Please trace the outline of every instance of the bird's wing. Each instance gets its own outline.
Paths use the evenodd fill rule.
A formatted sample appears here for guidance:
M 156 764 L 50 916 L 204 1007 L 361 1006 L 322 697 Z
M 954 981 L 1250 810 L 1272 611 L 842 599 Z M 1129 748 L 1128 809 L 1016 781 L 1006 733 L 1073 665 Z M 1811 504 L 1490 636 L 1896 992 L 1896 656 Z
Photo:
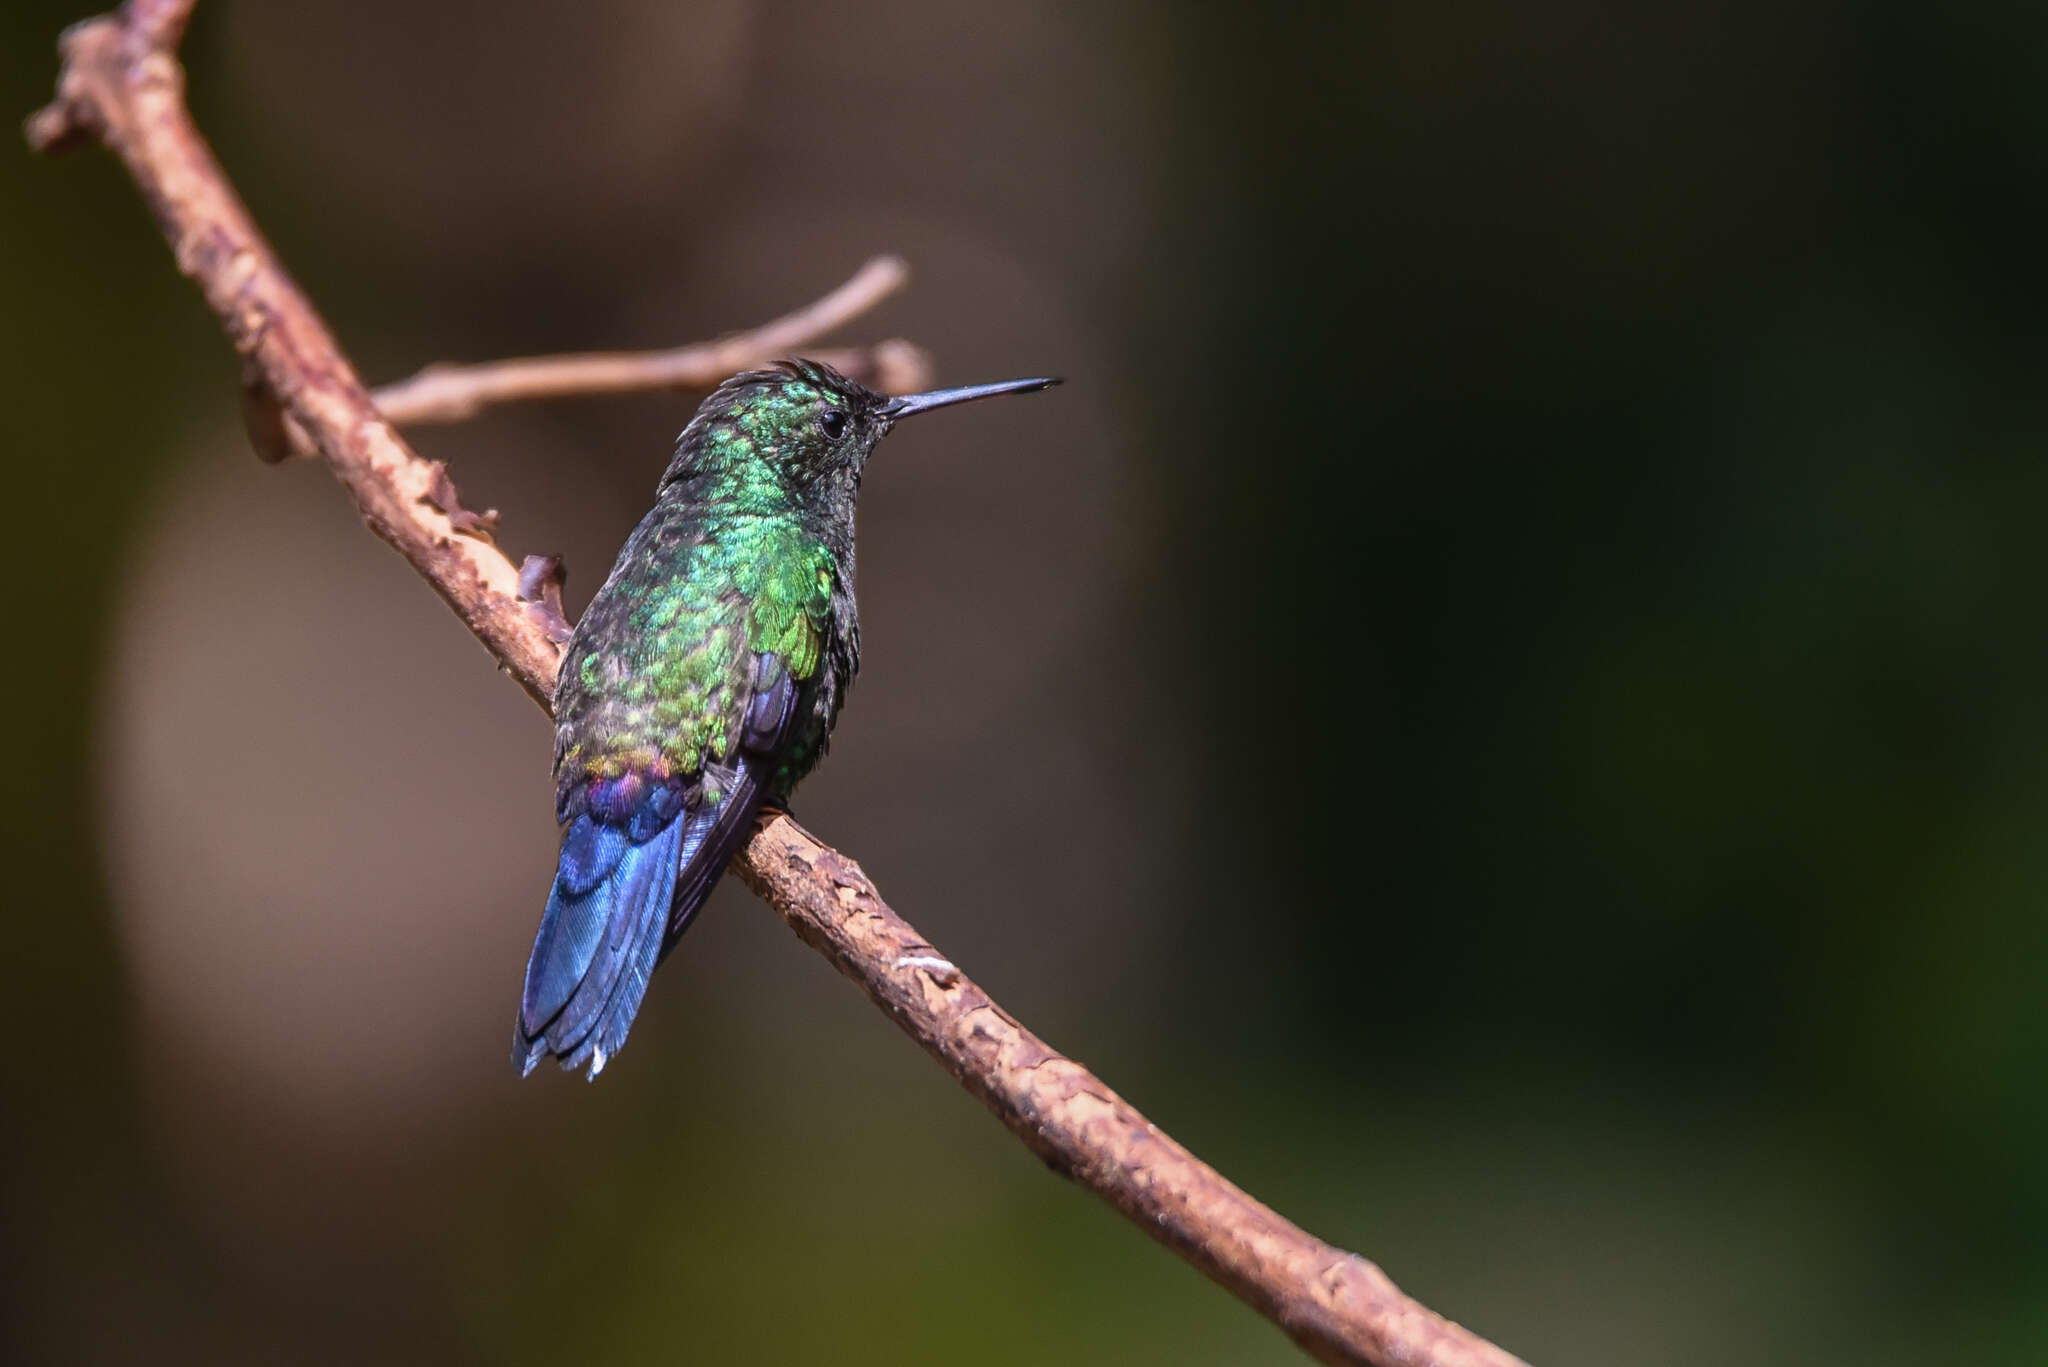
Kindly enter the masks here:
M 722 732 L 703 751 L 701 792 L 691 806 L 691 821 L 705 823 L 702 839 L 685 848 L 662 950 L 664 955 L 686 928 L 746 836 L 806 706 L 824 659 L 830 625 L 832 565 L 822 547 L 776 546 L 758 558 L 734 567 L 735 600 L 740 604 L 748 650 L 743 685 L 731 691 L 737 705 L 721 711 Z
M 707 762 L 698 797 L 690 810 L 691 832 L 679 854 L 679 871 L 660 953 L 664 956 L 687 927 L 748 835 L 776 768 L 778 752 L 792 734 L 808 694 L 805 680 L 799 679 L 780 655 L 759 651 L 753 657 L 754 673 L 733 752 L 722 762 Z

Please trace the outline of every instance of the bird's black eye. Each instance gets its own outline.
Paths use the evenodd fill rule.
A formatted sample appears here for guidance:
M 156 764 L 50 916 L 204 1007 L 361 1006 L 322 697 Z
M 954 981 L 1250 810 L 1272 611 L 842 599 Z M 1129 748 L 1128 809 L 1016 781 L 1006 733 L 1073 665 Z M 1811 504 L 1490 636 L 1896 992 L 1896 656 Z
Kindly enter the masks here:
M 845 410 L 838 408 L 827 408 L 819 416 L 818 421 L 820 429 L 829 440 L 837 440 L 842 437 L 847 429 L 849 419 Z

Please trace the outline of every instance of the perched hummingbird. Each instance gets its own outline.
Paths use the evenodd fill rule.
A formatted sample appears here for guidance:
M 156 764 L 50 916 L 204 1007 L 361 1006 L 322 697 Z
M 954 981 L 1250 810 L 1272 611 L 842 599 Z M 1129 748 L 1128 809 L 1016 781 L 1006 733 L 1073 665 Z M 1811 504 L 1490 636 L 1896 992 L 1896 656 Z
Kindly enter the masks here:
M 864 467 L 877 442 L 904 417 L 995 395 L 1040 390 L 1059 380 L 1026 379 L 888 398 L 812 361 L 793 361 L 730 378 L 709 395 L 684 429 L 649 512 L 634 530 L 570 639 L 554 697 L 556 814 L 564 830 L 557 871 L 531 954 L 515 1031 L 514 1061 L 524 1075 L 546 1054 L 594 1078 L 625 1042 L 655 967 L 689 923 L 746 837 L 761 806 L 781 806 L 822 754 L 861 657 L 855 594 L 855 507 Z

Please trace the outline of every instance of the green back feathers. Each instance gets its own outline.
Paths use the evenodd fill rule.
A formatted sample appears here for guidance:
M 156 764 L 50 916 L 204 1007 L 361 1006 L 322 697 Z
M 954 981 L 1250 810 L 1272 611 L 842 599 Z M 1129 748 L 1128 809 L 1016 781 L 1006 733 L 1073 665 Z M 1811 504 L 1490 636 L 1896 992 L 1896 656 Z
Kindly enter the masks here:
M 843 693 L 840 682 L 820 677 L 834 668 L 850 676 L 858 643 L 850 593 L 854 503 L 866 454 L 885 427 L 882 397 L 822 367 L 795 362 L 783 369 L 736 375 L 708 397 L 683 432 L 652 509 L 624 546 L 611 575 L 577 626 L 557 694 L 557 783 L 644 769 L 659 775 L 688 775 L 732 757 L 746 716 L 758 654 L 773 654 L 797 681 L 814 681 L 829 713 Z M 835 605 L 848 619 L 835 626 Z
M 686 775 L 733 753 L 758 653 L 776 654 L 797 680 L 811 679 L 822 663 L 836 573 L 833 555 L 787 515 L 729 514 L 699 523 L 666 555 L 622 562 L 589 614 L 609 617 L 577 632 L 558 701 L 559 762 L 588 777 L 610 777 L 632 768 Z M 649 523 L 686 517 L 684 510 L 658 506 Z

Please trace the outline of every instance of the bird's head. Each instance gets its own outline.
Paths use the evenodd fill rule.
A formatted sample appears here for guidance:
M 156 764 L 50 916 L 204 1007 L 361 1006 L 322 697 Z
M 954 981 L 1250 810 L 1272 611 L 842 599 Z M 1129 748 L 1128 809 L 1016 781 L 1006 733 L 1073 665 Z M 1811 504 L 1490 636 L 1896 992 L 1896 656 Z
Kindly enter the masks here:
M 682 480 L 720 483 L 773 481 L 784 495 L 802 500 L 819 495 L 852 497 L 872 449 L 897 421 L 920 413 L 996 395 L 1035 391 L 1061 383 L 1058 378 L 1031 378 L 897 396 L 882 395 L 819 362 L 793 359 L 768 370 L 744 372 L 725 381 L 707 397 L 681 435 L 675 458 L 663 480 L 663 486 Z

